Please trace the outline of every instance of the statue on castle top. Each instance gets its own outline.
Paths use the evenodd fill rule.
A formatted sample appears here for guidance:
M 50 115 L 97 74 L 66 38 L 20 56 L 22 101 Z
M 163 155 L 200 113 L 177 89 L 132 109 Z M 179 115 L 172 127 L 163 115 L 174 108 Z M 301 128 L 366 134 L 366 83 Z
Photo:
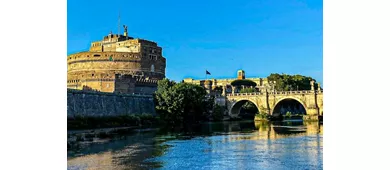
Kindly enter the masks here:
M 124 25 L 123 24 L 124 30 L 124 32 L 128 32 L 127 31 L 128 26 Z

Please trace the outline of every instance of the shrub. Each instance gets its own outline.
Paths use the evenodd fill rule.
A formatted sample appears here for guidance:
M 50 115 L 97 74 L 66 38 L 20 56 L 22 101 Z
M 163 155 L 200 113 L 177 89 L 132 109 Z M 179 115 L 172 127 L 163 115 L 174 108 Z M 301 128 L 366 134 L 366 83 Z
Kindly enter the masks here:
M 288 111 L 285 116 L 289 118 L 292 116 L 292 113 Z

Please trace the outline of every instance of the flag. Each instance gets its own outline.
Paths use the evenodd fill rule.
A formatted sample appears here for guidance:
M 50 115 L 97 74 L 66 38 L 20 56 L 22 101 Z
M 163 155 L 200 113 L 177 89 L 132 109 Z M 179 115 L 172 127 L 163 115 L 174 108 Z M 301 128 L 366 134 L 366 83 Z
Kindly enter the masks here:
M 206 75 L 211 75 L 211 73 L 206 70 Z

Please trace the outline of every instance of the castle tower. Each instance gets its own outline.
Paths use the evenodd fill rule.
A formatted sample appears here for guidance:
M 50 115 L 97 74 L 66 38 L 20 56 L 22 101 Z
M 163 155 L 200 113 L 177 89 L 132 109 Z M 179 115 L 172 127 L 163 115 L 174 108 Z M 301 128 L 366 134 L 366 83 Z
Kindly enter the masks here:
M 237 78 L 238 80 L 245 79 L 245 71 L 243 70 L 238 70 L 237 74 Z
M 153 80 L 162 80 L 165 76 L 166 59 L 162 55 L 162 48 L 155 42 L 143 39 L 130 37 L 127 31 L 127 26 L 123 24 L 125 36 L 120 34 L 114 35 L 113 30 L 101 40 L 92 42 L 89 51 L 80 52 L 68 55 L 67 60 L 67 87 L 73 89 L 88 89 L 105 92 L 138 93 L 152 94 L 156 89 L 158 83 Z M 134 77 L 128 77 L 126 81 L 125 78 L 115 77 L 116 74 L 123 75 L 128 75 Z M 151 50 L 142 51 L 146 47 Z M 96 64 L 95 60 L 101 61 Z

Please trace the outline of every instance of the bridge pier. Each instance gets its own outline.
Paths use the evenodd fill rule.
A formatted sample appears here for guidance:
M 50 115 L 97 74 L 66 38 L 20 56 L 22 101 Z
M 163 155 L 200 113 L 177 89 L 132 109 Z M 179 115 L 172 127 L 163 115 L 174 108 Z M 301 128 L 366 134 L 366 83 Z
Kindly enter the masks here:
M 317 115 L 304 115 L 303 118 L 304 121 L 318 121 L 319 120 L 319 116 Z

